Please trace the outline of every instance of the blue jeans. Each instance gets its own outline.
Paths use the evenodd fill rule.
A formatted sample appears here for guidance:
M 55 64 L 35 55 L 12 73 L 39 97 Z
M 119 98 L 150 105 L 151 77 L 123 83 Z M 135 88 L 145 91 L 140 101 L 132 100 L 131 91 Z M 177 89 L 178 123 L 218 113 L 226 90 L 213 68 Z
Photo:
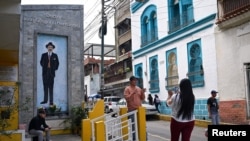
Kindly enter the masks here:
M 214 113 L 216 114 L 211 114 L 211 117 L 212 125 L 219 125 L 220 122 L 219 113 Z

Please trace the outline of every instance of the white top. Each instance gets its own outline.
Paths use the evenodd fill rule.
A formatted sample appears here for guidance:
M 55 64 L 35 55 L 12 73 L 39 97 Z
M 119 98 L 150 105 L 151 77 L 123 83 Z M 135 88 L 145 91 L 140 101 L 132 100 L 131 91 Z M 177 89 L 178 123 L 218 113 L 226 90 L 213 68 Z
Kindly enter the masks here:
M 185 119 L 187 118 L 182 119 L 182 115 L 181 114 L 179 118 L 177 118 L 177 115 L 180 108 L 181 107 L 179 103 L 178 103 L 180 95 L 178 94 L 173 94 L 171 98 L 172 102 L 173 103 L 167 105 L 172 108 L 172 119 L 173 117 L 176 121 L 181 122 L 187 122 L 195 120 L 195 116 L 193 115 L 191 119 Z
M 48 52 L 48 56 L 51 56 L 52 52 Z

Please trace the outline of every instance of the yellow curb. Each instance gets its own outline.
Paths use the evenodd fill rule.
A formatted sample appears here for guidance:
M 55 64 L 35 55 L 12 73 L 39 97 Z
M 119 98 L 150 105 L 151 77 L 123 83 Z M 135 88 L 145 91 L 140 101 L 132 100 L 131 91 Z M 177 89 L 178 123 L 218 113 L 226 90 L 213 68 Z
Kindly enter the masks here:
M 50 132 L 51 135 L 61 135 L 68 134 L 72 134 L 72 131 L 69 129 L 52 129 Z
M 209 124 L 210 126 L 211 122 L 212 121 L 204 120 L 200 120 L 196 119 L 195 122 L 195 126 L 197 126 L 207 128 Z M 156 115 L 157 117 L 157 119 L 166 121 L 170 121 L 171 120 L 171 116 L 170 115 L 166 115 L 158 114 Z M 231 125 L 233 124 L 227 123 L 219 123 L 222 125 Z

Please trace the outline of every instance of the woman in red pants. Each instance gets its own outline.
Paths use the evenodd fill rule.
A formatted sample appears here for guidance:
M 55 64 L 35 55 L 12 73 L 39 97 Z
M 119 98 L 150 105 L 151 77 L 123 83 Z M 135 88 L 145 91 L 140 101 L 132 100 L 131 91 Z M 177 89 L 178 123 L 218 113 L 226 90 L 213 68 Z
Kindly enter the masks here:
M 169 93 L 168 96 L 167 100 L 167 104 L 172 110 L 172 114 L 170 126 L 171 136 L 171 141 L 179 141 L 180 134 L 182 137 L 181 141 L 190 141 L 191 134 L 194 127 L 195 118 L 193 112 L 194 111 L 195 97 L 193 93 L 191 82 L 189 79 L 185 78 L 183 79 L 182 79 L 179 85 L 180 89 L 180 93 L 174 94 Z

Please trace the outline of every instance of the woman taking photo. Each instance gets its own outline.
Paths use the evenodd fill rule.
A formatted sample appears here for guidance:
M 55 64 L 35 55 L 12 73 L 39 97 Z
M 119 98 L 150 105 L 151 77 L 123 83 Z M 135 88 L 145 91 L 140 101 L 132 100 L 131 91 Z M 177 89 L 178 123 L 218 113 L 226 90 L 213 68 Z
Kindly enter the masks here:
M 172 109 L 172 113 L 170 126 L 171 136 L 171 141 L 178 141 L 181 133 L 182 137 L 181 141 L 190 141 L 191 134 L 194 127 L 195 119 L 193 112 L 194 111 L 195 97 L 193 93 L 191 82 L 189 79 L 185 78 L 180 81 L 179 87 L 180 89 L 180 93 L 174 94 L 169 93 L 168 96 L 167 101 L 166 101 L 168 106 Z

